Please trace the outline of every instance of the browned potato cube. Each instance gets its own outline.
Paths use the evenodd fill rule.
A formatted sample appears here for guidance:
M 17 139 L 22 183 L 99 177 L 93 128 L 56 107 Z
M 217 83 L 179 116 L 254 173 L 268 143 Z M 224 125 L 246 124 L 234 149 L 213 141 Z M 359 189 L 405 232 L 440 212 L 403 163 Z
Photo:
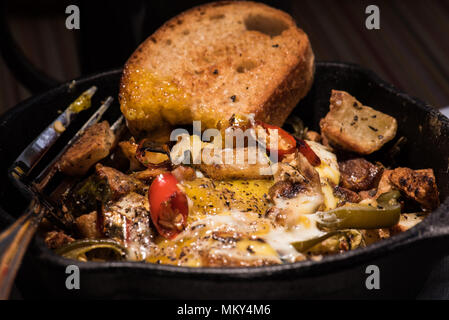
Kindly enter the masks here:
M 102 235 L 100 231 L 97 222 L 98 224 L 97 217 L 97 211 L 90 212 L 92 213 L 82 215 L 75 219 L 75 225 L 78 232 L 83 238 L 90 239 L 95 239 L 102 238 Z
M 404 193 L 410 198 L 421 204 L 424 209 L 431 210 L 437 208 L 439 204 L 439 194 L 433 169 L 429 169 L 413 170 L 409 168 L 397 168 L 391 171 L 389 178 L 393 185 Z
M 395 137 L 397 129 L 397 122 L 393 117 L 363 105 L 347 92 L 332 90 L 330 102 L 330 111 L 320 122 L 321 131 L 331 143 L 346 150 L 355 152 L 361 154 L 370 154 L 380 149 L 386 143 Z
M 82 176 L 96 163 L 109 155 L 111 149 L 114 143 L 115 138 L 114 134 L 111 130 L 107 121 L 103 121 L 88 128 L 80 138 L 66 152 L 61 158 L 59 165 L 60 171 L 71 176 Z

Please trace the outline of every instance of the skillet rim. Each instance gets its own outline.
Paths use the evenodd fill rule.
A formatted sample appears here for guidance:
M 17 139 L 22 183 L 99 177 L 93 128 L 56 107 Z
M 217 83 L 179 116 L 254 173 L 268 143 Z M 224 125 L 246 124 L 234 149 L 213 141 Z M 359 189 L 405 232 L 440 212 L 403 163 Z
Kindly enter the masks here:
M 126 261 L 114 262 L 76 262 L 81 270 L 100 272 L 113 271 L 120 273 L 125 273 L 131 270 L 143 272 L 148 271 L 157 276 L 200 278 L 204 280 L 225 279 L 245 279 L 262 278 L 266 279 L 286 275 L 308 275 L 326 272 L 339 271 L 341 267 L 359 265 L 367 261 L 372 260 L 380 256 L 390 254 L 412 243 L 434 237 L 449 236 L 448 226 L 442 225 L 438 223 L 447 211 L 449 213 L 449 196 L 421 223 L 407 231 L 366 247 L 339 254 L 327 256 L 319 261 L 309 260 L 272 266 L 250 267 L 182 267 L 178 266 Z M 390 93 L 397 95 L 441 121 L 442 126 L 449 128 L 449 120 L 436 109 L 418 99 L 400 91 L 389 83 L 383 80 L 372 71 L 353 63 L 335 62 L 316 62 L 316 69 L 329 67 L 350 69 L 355 72 L 362 74 L 377 86 L 381 86 Z M 45 264 L 50 264 L 62 266 L 73 264 L 72 260 L 57 255 L 46 247 L 41 237 L 35 237 L 27 254 L 33 253 L 35 257 Z M 0 117 L 0 127 L 8 122 L 15 114 L 19 114 L 32 106 L 44 97 L 58 94 L 68 89 L 72 80 L 59 86 L 24 101 Z M 122 72 L 122 68 L 110 70 L 75 79 L 77 86 L 103 78 L 114 76 Z M 0 207 L 0 210 L 10 217 L 10 215 Z

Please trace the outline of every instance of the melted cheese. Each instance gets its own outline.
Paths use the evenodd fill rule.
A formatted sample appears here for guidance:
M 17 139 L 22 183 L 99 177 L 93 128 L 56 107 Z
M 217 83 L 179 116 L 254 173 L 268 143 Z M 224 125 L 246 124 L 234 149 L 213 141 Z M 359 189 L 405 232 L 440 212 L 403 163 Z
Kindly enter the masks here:
M 267 259 L 276 263 L 280 263 L 278 253 L 267 243 L 262 239 L 271 231 L 271 223 L 268 219 L 260 218 L 258 214 L 251 212 L 242 212 L 234 210 L 230 211 L 224 211 L 218 214 L 210 215 L 191 223 L 188 228 L 179 235 L 173 240 L 160 239 L 157 242 L 157 247 L 146 261 L 151 262 L 174 264 L 190 266 L 199 266 L 204 264 L 204 256 L 210 254 L 216 256 L 223 256 L 229 259 L 236 259 L 243 261 L 250 262 L 259 259 Z
M 336 155 L 332 153 L 324 146 L 316 142 L 312 141 L 306 141 L 312 149 L 318 156 L 321 160 L 321 164 L 315 168 L 319 174 L 322 187 L 322 190 L 324 197 L 325 210 L 335 209 L 339 200 L 338 198 L 334 196 L 333 187 L 338 185 L 340 181 L 340 173 Z
M 284 261 L 293 262 L 299 257 L 303 255 L 292 246 L 292 243 L 306 240 L 324 235 L 325 234 L 316 227 L 316 215 L 310 215 L 306 218 L 310 221 L 306 223 L 300 223 L 295 226 L 295 228 L 287 230 L 281 227 L 273 228 L 264 238 L 271 247 L 278 252 L 279 257 Z
M 316 221 L 317 217 L 313 214 L 302 215 L 297 224 L 294 228 L 275 227 L 270 220 L 260 217 L 258 213 L 232 210 L 206 216 L 193 222 L 174 240 L 159 239 L 155 253 L 149 255 L 147 261 L 152 262 L 190 266 L 204 266 L 203 256 L 204 252 L 216 256 L 224 256 L 228 259 L 235 259 L 248 262 L 263 259 L 278 263 L 285 261 L 292 262 L 304 256 L 292 247 L 293 242 L 302 241 L 321 236 L 325 233 L 317 228 Z

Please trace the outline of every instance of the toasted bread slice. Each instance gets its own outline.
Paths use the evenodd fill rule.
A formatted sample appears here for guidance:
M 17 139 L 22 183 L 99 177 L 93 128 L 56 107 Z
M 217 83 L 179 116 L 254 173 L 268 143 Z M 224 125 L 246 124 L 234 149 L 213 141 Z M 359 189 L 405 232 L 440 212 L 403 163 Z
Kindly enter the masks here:
M 260 3 L 248 2 L 216 2 L 193 8 L 168 21 L 143 43 L 133 54 L 126 63 L 121 82 L 120 93 L 121 109 L 133 134 L 147 133 L 178 125 L 191 124 L 193 120 L 202 120 L 202 128 L 216 128 L 227 122 L 233 114 L 254 114 L 256 119 L 277 125 L 281 125 L 301 98 L 305 96 L 312 84 L 314 71 L 314 55 L 307 35 L 297 27 L 294 21 L 288 14 Z

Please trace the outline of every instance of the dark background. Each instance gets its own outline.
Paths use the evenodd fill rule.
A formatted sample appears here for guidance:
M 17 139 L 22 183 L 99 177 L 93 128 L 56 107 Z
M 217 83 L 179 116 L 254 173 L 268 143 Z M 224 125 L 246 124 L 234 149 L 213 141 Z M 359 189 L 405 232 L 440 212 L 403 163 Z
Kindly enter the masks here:
M 417 1 L 410 0 L 370 1 L 338 0 L 292 0 L 287 1 L 263 1 L 271 5 L 289 12 L 309 36 L 318 60 L 354 62 L 371 69 L 403 91 L 420 98 L 438 109 L 449 105 L 449 65 L 448 60 L 449 0 Z M 112 1 L 53 0 L 37 1 L 14 0 L 3 2 L 3 31 L 11 34 L 19 50 L 0 60 L 0 114 L 31 95 L 45 89 L 20 68 L 16 60 L 20 60 L 20 50 L 39 69 L 58 81 L 64 81 L 95 72 L 123 65 L 127 58 L 139 44 L 169 18 L 186 9 L 208 1 L 146 1 L 142 0 Z M 78 4 L 81 14 L 81 30 L 67 30 L 65 26 L 65 7 L 70 4 Z M 365 9 L 370 3 L 380 7 L 381 30 L 366 30 L 365 25 Z M 3 33 L 0 39 L 1 49 L 11 51 L 11 42 Z

